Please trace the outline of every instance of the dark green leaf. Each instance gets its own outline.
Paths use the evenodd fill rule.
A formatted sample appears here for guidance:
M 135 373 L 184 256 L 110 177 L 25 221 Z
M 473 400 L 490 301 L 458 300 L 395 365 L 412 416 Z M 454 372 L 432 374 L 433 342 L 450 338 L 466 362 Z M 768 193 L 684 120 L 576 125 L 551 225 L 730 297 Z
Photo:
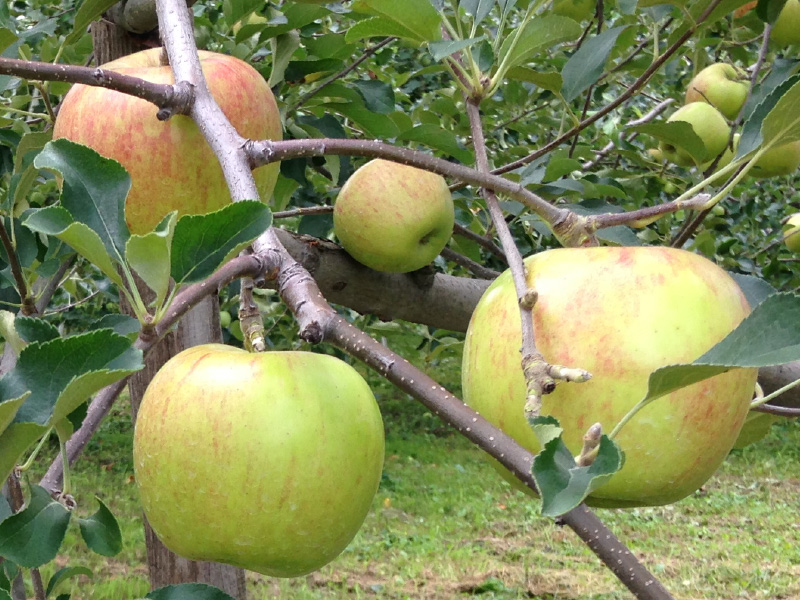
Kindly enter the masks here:
M 196 583 L 165 586 L 147 594 L 146 598 L 152 600 L 236 600 L 219 589 L 209 585 Z
M 756 14 L 762 21 L 774 24 L 777 19 L 787 0 L 758 0 L 756 8 Z
M 243 201 L 233 203 L 215 212 L 204 215 L 188 215 L 179 219 L 174 232 L 172 248 L 172 276 L 179 285 L 199 281 L 207 277 L 246 247 L 269 228 L 272 222 L 272 214 L 268 207 L 259 201 Z
M 53 325 L 40 318 L 21 316 L 16 316 L 15 323 L 15 328 L 20 337 L 26 342 L 45 342 L 59 337 L 58 329 Z
M 315 6 L 311 4 L 291 3 L 281 9 L 285 18 L 275 19 L 271 19 L 269 24 L 262 32 L 259 38 L 262 42 L 266 40 L 305 26 L 318 20 L 329 14 L 329 10 L 322 6 Z M 264 7 L 264 2 L 259 0 L 258 5 Z
M 114 516 L 100 499 L 96 498 L 99 508 L 91 517 L 79 520 L 81 534 L 90 549 L 98 554 L 109 557 L 114 556 L 122 550 L 122 540 L 120 528 Z
M 387 114 L 395 110 L 395 98 L 393 86 L 378 80 L 358 80 L 353 82 L 353 85 L 363 98 L 366 108 L 371 111 L 381 114 Z
M 571 101 L 576 98 L 598 80 L 602 73 L 607 60 L 619 36 L 628 27 L 620 26 L 605 31 L 585 41 L 579 50 L 572 55 L 562 70 L 563 84 L 561 92 L 566 101 Z
M 414 127 L 410 130 L 404 132 L 398 137 L 398 141 L 415 141 L 448 154 L 454 157 L 464 163 L 469 164 L 473 163 L 472 152 L 466 149 L 462 145 L 451 131 L 432 124 L 422 124 Z
M 72 31 L 66 38 L 64 43 L 68 45 L 73 43 L 86 33 L 87 28 L 91 22 L 98 18 L 107 10 L 116 3 L 116 0 L 85 0 L 80 6 L 75 16 Z
M 463 40 L 448 40 L 435 42 L 431 42 L 428 47 L 431 54 L 436 62 L 464 49 L 468 48 L 485 39 L 485 36 L 480 36 Z
M 562 89 L 563 81 L 561 74 L 554 72 L 541 72 L 525 67 L 514 67 L 508 71 L 507 76 L 508 78 L 531 83 L 544 90 L 548 90 L 557 93 Z
M 0 494 L 0 522 L 4 521 L 7 518 L 13 514 L 13 512 L 5 496 Z
M 758 277 L 737 273 L 729 273 L 734 279 L 742 290 L 746 297 L 748 302 L 751 307 L 756 307 L 768 297 L 778 292 L 768 282 Z
M 9 593 L 5 590 L 4 589 L 0 589 L 0 600 L 13 600 Z
M 4 480 L 10 475 L 20 458 L 48 429 L 46 426 L 42 426 L 34 423 L 12 423 L 0 434 L 0 480 Z
M 38 567 L 54 559 L 63 540 L 70 518 L 71 513 L 63 506 L 52 499 L 47 491 L 38 486 L 31 486 L 31 498 L 25 509 L 0 523 L 0 554 L 21 566 L 31 568 Z
M 80 575 L 84 575 L 90 578 L 93 576 L 92 571 L 86 567 L 78 566 L 72 567 L 64 567 L 55 572 L 47 584 L 46 595 L 48 597 L 53 593 L 60 584 L 70 579 Z
M 260 0 L 226 0 L 222 3 L 223 15 L 226 23 L 230 26 L 232 26 L 239 21 L 251 13 L 263 7 L 264 3 Z
M 784 93 L 776 103 L 774 107 L 764 119 L 761 128 L 762 136 L 764 144 L 770 144 L 774 147 L 800 140 L 800 111 L 798 107 L 800 103 L 800 81 L 797 81 Z

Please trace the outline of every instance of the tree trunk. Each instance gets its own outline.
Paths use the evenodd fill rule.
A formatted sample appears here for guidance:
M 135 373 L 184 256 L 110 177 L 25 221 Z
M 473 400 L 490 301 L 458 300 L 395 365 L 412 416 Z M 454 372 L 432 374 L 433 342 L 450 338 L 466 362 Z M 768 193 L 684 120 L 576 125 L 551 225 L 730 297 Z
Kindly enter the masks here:
M 150 582 L 152 589 L 171 584 L 199 582 L 215 586 L 238 600 L 246 600 L 245 574 L 243 570 L 232 566 L 215 563 L 190 561 L 171 552 L 160 542 L 145 519 L 145 532 Z M 129 385 L 133 419 L 134 423 L 143 394 L 152 377 L 167 360 L 183 349 L 203 343 L 221 341 L 218 298 L 210 296 L 185 316 L 176 333 L 171 333 L 148 354 L 144 369 L 131 378 Z M 98 63 L 104 63 L 152 45 L 150 36 L 133 36 L 108 21 L 102 20 L 92 24 L 92 32 L 95 54 Z M 145 299 L 149 290 L 140 283 L 140 290 Z M 130 315 L 130 307 L 122 307 Z

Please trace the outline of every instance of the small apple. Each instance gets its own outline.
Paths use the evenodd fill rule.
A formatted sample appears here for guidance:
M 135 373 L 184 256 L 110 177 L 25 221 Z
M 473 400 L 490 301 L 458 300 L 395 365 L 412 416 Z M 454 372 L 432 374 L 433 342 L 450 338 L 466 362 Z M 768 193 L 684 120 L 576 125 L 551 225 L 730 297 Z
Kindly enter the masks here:
M 748 174 L 754 177 L 760 178 L 764 178 L 788 175 L 796 172 L 800 166 L 800 141 L 795 141 L 770 149 L 761 157 L 756 162 Z
M 705 160 L 713 159 L 723 151 L 728 143 L 730 132 L 730 128 L 722 114 L 714 107 L 704 102 L 693 102 L 682 107 L 669 117 L 668 122 L 683 121 L 689 123 L 695 132 L 704 144 L 706 149 Z M 695 162 L 691 155 L 681 148 L 662 141 L 659 146 L 665 158 L 669 161 L 680 166 L 694 166 Z
M 132 187 L 125 205 L 126 220 L 132 233 L 141 234 L 151 231 L 169 211 L 177 210 L 180 215 L 212 212 L 230 203 L 231 197 L 217 159 L 190 117 L 179 114 L 164 122 L 156 119 L 157 107 L 144 100 L 100 87 L 75 85 L 63 99 L 54 129 L 54 138 L 65 138 L 89 146 L 102 155 L 119 161 L 131 175 Z M 271 90 L 261 75 L 245 62 L 230 56 L 200 51 L 201 65 L 212 94 L 231 123 L 243 137 L 255 139 L 281 139 L 280 115 Z M 173 83 L 171 68 L 161 62 L 161 48 L 155 48 L 132 54 L 106 64 L 101 68 L 159 83 Z M 278 176 L 279 164 L 262 166 L 252 172 L 263 200 L 268 201 Z
M 685 104 L 696 102 L 706 102 L 714 106 L 728 119 L 735 119 L 745 102 L 749 85 L 741 79 L 740 75 L 732 65 L 724 63 L 717 63 L 708 66 L 695 75 L 688 86 L 685 97 Z
M 800 253 L 800 213 L 796 213 L 790 216 L 783 228 L 783 240 L 787 247 L 791 252 Z
M 800 0 L 787 0 L 772 28 L 770 36 L 770 43 L 780 48 L 800 43 Z
M 227 328 L 231 325 L 232 319 L 230 312 L 226 310 L 220 310 L 219 312 L 220 326 L 223 328 Z
M 384 455 L 384 432 L 380 412 L 368 385 L 350 365 L 331 356 L 307 352 L 281 352 L 251 353 L 218 343 L 189 348 L 169 360 L 153 378 L 142 400 L 135 427 L 133 456 L 136 480 L 145 515 L 162 542 L 173 552 L 191 559 L 227 563 L 271 576 L 290 577 L 304 575 L 330 562 L 348 545 L 365 519 L 380 481 Z
M 608 434 L 623 416 L 646 395 L 650 373 L 668 364 L 693 362 L 733 330 L 750 313 L 748 303 L 735 281 L 724 271 L 700 255 L 667 247 L 596 247 L 549 250 L 525 259 L 529 285 L 539 294 L 533 312 L 537 348 L 548 362 L 589 370 L 593 379 L 581 384 L 560 383 L 553 394 L 543 396 L 542 414 L 556 416 L 564 430 L 563 440 L 575 455 L 579 453 L 586 430 L 598 421 Z M 627 507 L 673 503 L 698 489 L 711 475 L 731 449 L 748 412 L 757 374 L 756 370 L 738 368 L 676 391 L 643 408 L 615 437 L 626 456 L 624 468 L 590 495 L 588 504 L 604 507 Z M 465 343 L 462 370 L 463 395 L 468 404 L 535 454 L 541 448 L 524 415 L 526 387 L 521 367 L 520 310 L 509 270 L 490 285 L 472 315 Z M 513 477 L 502 468 L 501 473 L 511 481 Z
M 360 167 L 348 180 L 340 191 L 334 206 L 334 231 L 345 250 L 359 262 L 375 270 L 390 272 L 410 272 L 428 265 L 444 248 L 451 236 L 454 224 L 454 209 L 451 194 L 445 181 L 440 175 L 391 161 L 375 159 Z

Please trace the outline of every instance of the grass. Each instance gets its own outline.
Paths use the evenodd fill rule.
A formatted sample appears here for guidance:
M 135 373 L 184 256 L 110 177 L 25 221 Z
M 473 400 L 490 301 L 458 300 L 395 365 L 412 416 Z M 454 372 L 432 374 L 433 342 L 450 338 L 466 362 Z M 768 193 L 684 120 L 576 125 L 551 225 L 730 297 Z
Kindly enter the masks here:
M 250 598 L 335 599 L 356 598 L 613 599 L 631 596 L 571 531 L 539 516 L 536 502 L 506 485 L 473 446 L 440 424 L 431 414 L 387 386 L 378 384 L 376 390 L 388 429 L 385 473 L 372 510 L 355 540 L 337 560 L 314 574 L 294 580 L 277 580 L 249 573 Z M 775 426 L 767 438 L 743 450 L 734 452 L 716 475 L 700 492 L 673 506 L 622 511 L 603 510 L 598 513 L 679 599 L 800 598 L 800 525 L 797 516 L 797 499 L 800 494 L 800 426 L 793 422 Z M 59 567 L 80 564 L 92 568 L 94 579 L 78 578 L 72 584 L 73 600 L 119 600 L 139 598 L 148 591 L 143 532 L 130 461 L 130 428 L 126 404 L 122 402 L 98 433 L 73 473 L 80 517 L 93 513 L 95 492 L 107 503 L 121 523 L 125 549 L 111 560 L 89 553 L 73 523 L 58 559 L 43 569 L 45 580 Z

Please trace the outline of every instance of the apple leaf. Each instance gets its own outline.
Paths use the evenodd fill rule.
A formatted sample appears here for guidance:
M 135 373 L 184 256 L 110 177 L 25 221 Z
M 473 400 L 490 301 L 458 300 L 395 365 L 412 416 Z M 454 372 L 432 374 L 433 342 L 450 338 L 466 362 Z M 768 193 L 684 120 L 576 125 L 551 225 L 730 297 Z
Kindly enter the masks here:
M 59 585 L 70 579 L 80 575 L 84 575 L 90 578 L 93 576 L 92 571 L 86 567 L 80 566 L 75 566 L 73 567 L 64 567 L 55 572 L 48 582 L 45 596 L 49 598 Z
M 684 121 L 668 121 L 643 124 L 631 127 L 627 131 L 647 134 L 670 145 L 681 148 L 691 155 L 698 162 L 702 162 L 708 159 L 706 147 L 702 140 L 695 132 L 691 124 Z
M 744 293 L 750 307 L 756 307 L 768 297 L 778 292 L 777 290 L 764 280 L 756 276 L 738 273 L 728 272 L 737 283 Z
M 560 73 L 554 72 L 540 72 L 527 67 L 518 66 L 508 70 L 506 76 L 507 78 L 534 84 L 541 89 L 550 91 L 554 93 L 559 93 L 563 86 L 563 79 Z
M 387 114 L 391 112 L 395 109 L 395 100 L 394 89 L 389 85 L 381 81 L 375 80 L 352 81 L 352 84 L 362 97 L 368 110 L 379 114 Z
M 0 589 L 0 600 L 13 600 L 9 593 L 5 590 L 4 589 Z
M 242 201 L 233 203 L 215 212 L 203 215 L 188 215 L 181 218 L 176 224 L 171 249 L 171 274 L 178 285 L 200 281 L 208 277 L 219 267 L 246 247 L 269 228 L 272 222 L 272 214 L 268 207 L 259 201 Z
M 45 342 L 59 337 L 58 329 L 53 325 L 39 318 L 24 316 L 17 316 L 15 320 L 15 328 L 19 336 L 26 342 Z
M 429 43 L 429 50 L 434 60 L 438 61 L 464 49 L 468 48 L 485 39 L 484 35 L 463 40 L 447 40 Z
M 765 138 L 763 130 L 764 122 L 773 112 L 782 97 L 798 83 L 800 83 L 800 74 L 787 79 L 772 89 L 751 112 L 744 123 L 742 129 L 742 133 L 734 160 L 744 157 L 757 149 Z
M 323 6 L 293 2 L 281 8 L 283 14 L 281 18 L 272 18 L 262 32 L 259 39 L 263 42 L 264 41 L 303 27 L 321 19 L 332 12 Z M 259 2 L 259 6 L 264 6 L 264 2 Z
M 361 0 L 361 4 L 373 13 L 390 20 L 406 29 L 412 37 L 400 36 L 420 43 L 432 41 L 441 39 L 441 17 L 429 0 Z
M 90 324 L 87 330 L 109 329 L 128 338 L 132 342 L 136 340 L 141 329 L 141 323 L 136 319 L 127 315 L 119 314 L 106 314 L 96 321 Z
M 170 283 L 170 269 L 171 261 L 170 254 L 177 217 L 177 212 L 173 211 L 162 220 L 153 232 L 143 235 L 131 235 L 126 244 L 125 259 L 130 266 L 156 295 L 155 306 L 160 308 L 169 291 Z
M 182 584 L 170 585 L 154 590 L 147 594 L 146 598 L 150 600 L 236 600 L 218 588 L 206 584 L 196 583 Z
M 18 461 L 28 448 L 42 436 L 48 429 L 48 427 L 32 423 L 16 423 L 12 422 L 0 435 L 0 480 L 4 480 L 10 475 Z
M 64 41 L 64 45 L 70 45 L 76 42 L 82 36 L 86 33 L 87 28 L 91 22 L 98 18 L 107 10 L 117 2 L 117 0 L 85 0 L 80 6 L 75 16 L 72 32 L 68 35 Z
M 800 81 L 795 80 L 792 86 L 779 98 L 774 107 L 764 119 L 761 128 L 764 145 L 769 144 L 773 147 L 800 140 L 800 113 L 797 109 L 800 104 Z
M 97 234 L 109 255 L 121 260 L 126 242 L 130 234 L 124 216 L 124 206 L 131 184 L 130 176 L 118 162 L 103 157 L 94 150 L 64 139 L 48 142 L 33 163 L 39 169 L 45 168 L 61 174 L 64 178 L 61 204 L 75 220 L 85 224 Z
M 777 19 L 787 0 L 758 0 L 755 13 L 762 21 L 774 24 Z
M 26 343 L 19 335 L 16 329 L 16 314 L 6 310 L 0 310 L 0 335 L 11 347 L 17 355 L 25 347 Z
M 474 161 L 472 152 L 464 148 L 455 135 L 450 131 L 434 124 L 429 123 L 427 124 L 421 124 L 403 132 L 397 139 L 397 141 L 413 141 L 421 143 L 450 155 L 465 164 L 470 164 Z
M 498 61 L 508 69 L 522 65 L 539 53 L 560 43 L 574 40 L 580 37 L 582 30 L 581 26 L 570 18 L 557 15 L 545 15 L 528 21 L 518 36 L 510 35 L 504 41 L 499 52 Z
M 347 30 L 346 37 L 346 42 L 354 42 L 373 37 L 396 37 L 420 43 L 413 31 L 405 27 L 401 24 L 392 20 L 380 17 L 373 17 L 357 22 Z
M 87 225 L 75 221 L 69 211 L 62 206 L 52 206 L 32 211 L 23 224 L 34 232 L 55 236 L 70 246 L 79 254 L 96 266 L 117 285 L 122 286 L 123 282 L 108 251 L 108 247 L 104 245 L 98 234 Z
M 461 0 L 459 3 L 459 8 L 463 9 L 467 15 L 473 16 L 475 26 L 479 25 L 490 13 L 496 2 L 495 0 Z
M 609 56 L 615 45 L 620 34 L 628 27 L 620 26 L 605 31 L 585 41 L 578 51 L 573 54 L 562 69 L 563 84 L 561 94 L 568 103 L 576 98 L 598 80 L 602 73 Z
M 32 486 L 30 500 L 25 509 L 0 523 L 0 555 L 22 566 L 30 568 L 38 567 L 54 559 L 63 540 L 71 515 L 70 511 L 58 502 L 52 499 L 46 490 L 38 486 Z
M 93 515 L 85 519 L 79 519 L 80 533 L 90 549 L 98 554 L 109 557 L 114 556 L 122 550 L 122 538 L 119 526 L 113 514 L 100 499 L 96 498 L 99 508 Z
M 4 495 L 0 495 L 0 523 L 13 514 L 14 514 L 10 506 L 8 501 Z
M 541 416 L 528 420 L 542 447 L 541 451 L 533 460 L 532 473 L 542 499 L 542 515 L 553 517 L 564 514 L 577 506 L 596 489 L 608 481 L 612 475 L 620 470 L 624 463 L 624 455 L 617 445 L 604 434 L 601 439 L 596 458 L 590 466 L 578 466 L 574 457 L 561 438 L 562 431 L 556 418 L 549 416 Z
M 223 16 L 226 23 L 231 26 L 258 9 L 264 7 L 264 3 L 260 0 L 228 0 L 222 3 Z
M 0 434 L 12 423 L 19 409 L 22 405 L 29 395 L 29 393 L 27 392 L 18 397 L 2 400 L 0 400 Z

